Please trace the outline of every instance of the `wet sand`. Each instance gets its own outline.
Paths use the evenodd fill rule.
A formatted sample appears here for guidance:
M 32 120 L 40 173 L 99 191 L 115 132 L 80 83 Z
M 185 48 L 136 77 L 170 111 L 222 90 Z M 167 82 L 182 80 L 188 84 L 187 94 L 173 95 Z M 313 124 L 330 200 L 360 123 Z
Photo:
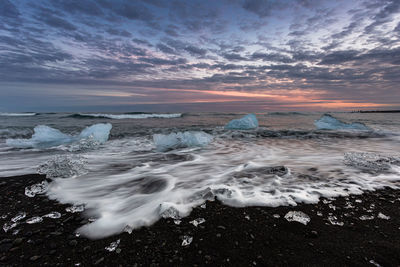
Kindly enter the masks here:
M 389 188 L 356 196 L 331 200 L 324 199 L 317 204 L 302 204 L 295 207 L 279 207 L 275 208 L 259 207 L 234 208 L 223 205 L 217 201 L 207 202 L 205 208 L 198 207 L 177 226 L 172 219 L 162 219 L 151 226 L 99 240 L 91 240 L 75 235 L 75 230 L 89 221 L 83 213 L 68 213 L 65 209 L 71 205 L 62 205 L 41 195 L 31 198 L 24 195 L 25 187 L 42 181 L 46 177 L 38 175 L 28 175 L 4 178 L 0 178 L 0 220 L 1 226 L 8 222 L 19 212 L 24 211 L 28 215 L 14 228 L 0 233 L 0 266 L 93 266 L 190 266 L 194 265 L 225 266 L 286 265 L 295 266 L 303 265 L 394 266 L 400 265 L 400 192 Z M 312 220 L 306 225 L 296 222 L 288 222 L 284 217 L 288 211 L 304 211 Z M 58 219 L 44 218 L 42 222 L 34 224 L 24 223 L 28 219 L 35 216 L 41 216 L 54 211 L 60 212 L 62 216 Z M 119 247 L 110 252 L 104 248 L 120 239 Z M 184 235 L 194 238 L 189 245 L 181 246 Z M 205 222 L 196 227 L 189 222 L 198 218 L 204 218 Z M 391 218 L 378 217 L 380 213 Z

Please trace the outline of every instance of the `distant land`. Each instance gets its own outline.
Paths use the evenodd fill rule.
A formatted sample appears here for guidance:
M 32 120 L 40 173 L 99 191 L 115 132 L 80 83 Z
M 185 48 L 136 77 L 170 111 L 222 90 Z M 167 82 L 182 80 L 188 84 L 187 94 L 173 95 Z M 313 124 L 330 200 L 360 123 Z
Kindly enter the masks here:
M 359 110 L 357 111 L 352 111 L 352 113 L 400 113 L 400 110 Z

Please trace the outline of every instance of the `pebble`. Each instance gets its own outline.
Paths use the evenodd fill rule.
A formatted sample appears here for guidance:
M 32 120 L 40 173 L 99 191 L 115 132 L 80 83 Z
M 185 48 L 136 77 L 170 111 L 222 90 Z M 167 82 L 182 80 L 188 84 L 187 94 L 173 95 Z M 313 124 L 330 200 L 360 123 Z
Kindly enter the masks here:
M 30 259 L 31 261 L 35 261 L 41 258 L 41 256 L 35 255 L 36 256 L 32 256 Z
M 94 265 L 97 265 L 104 261 L 104 257 L 103 257 L 99 259 L 95 262 L 94 261 Z

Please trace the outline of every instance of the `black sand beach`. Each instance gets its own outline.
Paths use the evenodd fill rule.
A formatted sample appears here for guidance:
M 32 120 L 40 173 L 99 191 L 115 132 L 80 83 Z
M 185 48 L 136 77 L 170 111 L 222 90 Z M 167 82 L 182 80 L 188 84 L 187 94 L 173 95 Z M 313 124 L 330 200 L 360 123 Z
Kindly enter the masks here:
M 208 265 L 212 266 L 297 265 L 399 266 L 400 262 L 400 211 L 399 207 L 400 192 L 389 189 L 333 200 L 324 200 L 315 205 L 300 205 L 296 207 L 267 208 L 263 207 L 234 208 L 223 205 L 217 201 L 207 203 L 205 208 L 198 207 L 177 226 L 172 219 L 162 219 L 152 226 L 135 230 L 131 234 L 125 233 L 100 240 L 91 240 L 75 236 L 74 231 L 81 225 L 88 222 L 82 214 L 65 212 L 67 205 L 63 205 L 39 195 L 30 198 L 24 195 L 24 187 L 42 181 L 45 176 L 35 175 L 1 178 L 0 186 L 1 214 L 8 217 L 1 219 L 2 226 L 20 211 L 25 211 L 27 215 L 18 226 L 6 232 L 1 229 L 0 244 L 0 264 L 4 266 L 88 266 L 92 265 L 107 266 L 175 266 Z M 288 222 L 284 217 L 287 212 L 292 210 L 305 212 L 312 220 L 306 225 L 296 222 Z M 26 224 L 25 220 L 34 216 L 42 216 L 53 211 L 58 211 L 63 215 L 58 219 L 44 218 L 42 223 Z M 119 238 L 120 244 L 114 251 L 110 252 L 104 249 Z M 327 216 L 336 216 L 338 222 L 343 222 L 344 226 L 332 225 Z M 193 237 L 192 243 L 182 247 L 182 239 L 184 235 Z M 189 222 L 197 218 L 204 218 L 205 222 L 196 227 Z M 375 219 L 365 220 L 359 219 L 365 215 L 373 215 Z M 377 218 L 379 213 L 390 216 L 390 219 Z M 19 233 L 13 233 L 18 228 Z

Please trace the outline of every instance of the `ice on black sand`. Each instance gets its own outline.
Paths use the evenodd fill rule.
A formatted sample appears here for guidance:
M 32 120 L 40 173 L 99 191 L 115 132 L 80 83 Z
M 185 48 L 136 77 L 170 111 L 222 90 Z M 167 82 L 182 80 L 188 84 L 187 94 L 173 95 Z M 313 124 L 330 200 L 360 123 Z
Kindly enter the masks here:
M 33 197 L 38 194 L 42 194 L 45 193 L 48 189 L 48 182 L 46 181 L 41 181 L 43 182 L 39 183 L 29 186 L 25 187 L 25 195 L 29 197 Z
M 112 252 L 116 250 L 120 243 L 120 239 L 116 240 L 118 241 L 112 242 L 111 242 L 109 246 L 105 247 L 106 250 L 110 252 Z
M 205 222 L 206 220 L 203 218 L 198 218 L 189 222 L 194 225 L 196 227 L 201 224 Z
M 183 236 L 182 240 L 183 240 L 181 245 L 183 246 L 187 246 L 191 244 L 193 240 L 193 237 L 191 236 L 186 235 L 184 236 Z
M 290 222 L 295 221 L 303 224 L 306 225 L 310 222 L 311 219 L 310 218 L 307 214 L 301 211 L 289 211 L 284 217 L 286 220 Z

